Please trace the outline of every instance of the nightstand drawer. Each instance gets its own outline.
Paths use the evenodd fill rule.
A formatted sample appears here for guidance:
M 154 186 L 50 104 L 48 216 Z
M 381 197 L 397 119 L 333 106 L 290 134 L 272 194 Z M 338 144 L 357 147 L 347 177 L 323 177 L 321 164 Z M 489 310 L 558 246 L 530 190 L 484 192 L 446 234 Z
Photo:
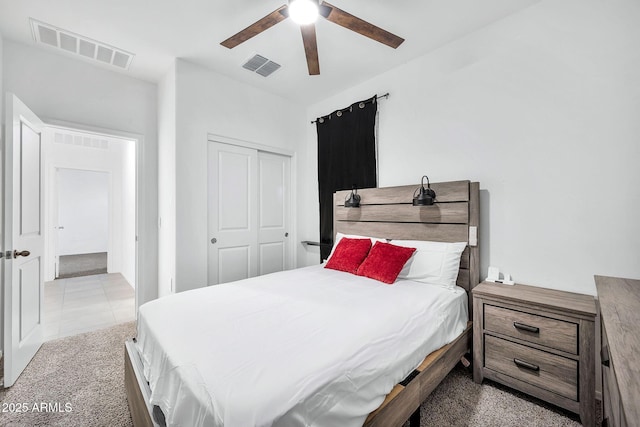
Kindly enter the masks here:
M 499 372 L 573 400 L 578 401 L 578 365 L 577 361 L 522 345 L 489 335 L 485 335 L 485 354 L 484 367 Z
M 578 324 L 514 310 L 485 304 L 484 309 L 484 329 L 555 349 L 574 354 L 578 354 Z

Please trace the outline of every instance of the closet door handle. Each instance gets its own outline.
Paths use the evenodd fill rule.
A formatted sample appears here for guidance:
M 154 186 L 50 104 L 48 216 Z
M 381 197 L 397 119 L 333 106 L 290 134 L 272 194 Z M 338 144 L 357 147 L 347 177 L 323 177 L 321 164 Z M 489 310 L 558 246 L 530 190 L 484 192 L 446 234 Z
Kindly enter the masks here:
M 538 365 L 532 364 L 516 358 L 512 359 L 516 365 L 520 367 L 534 371 L 539 371 L 540 369 Z
M 20 251 L 14 250 L 13 257 L 16 258 L 20 256 L 27 257 L 30 255 L 30 251 L 26 250 Z
M 528 325 L 517 322 L 514 322 L 513 325 L 516 329 L 518 329 L 526 331 L 535 333 L 539 333 L 539 327 L 530 326 Z

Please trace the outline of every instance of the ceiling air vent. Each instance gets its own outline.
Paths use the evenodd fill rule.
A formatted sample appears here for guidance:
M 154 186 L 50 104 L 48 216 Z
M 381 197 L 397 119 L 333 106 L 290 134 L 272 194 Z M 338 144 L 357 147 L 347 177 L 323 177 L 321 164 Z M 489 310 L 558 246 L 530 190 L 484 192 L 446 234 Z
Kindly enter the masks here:
M 57 48 L 74 55 L 78 55 L 87 59 L 110 65 L 124 70 L 128 69 L 135 55 L 131 53 L 104 43 L 89 38 L 54 26 L 34 19 L 30 18 L 33 36 L 35 41 L 52 47 Z
M 87 135 L 75 134 L 59 131 L 54 132 L 54 139 L 55 143 L 88 147 L 89 148 L 94 148 L 106 150 L 109 148 L 109 142 L 105 139 L 94 137 Z
M 264 77 L 268 76 L 277 70 L 282 66 L 260 55 L 255 55 L 242 65 L 242 67 L 250 71 L 255 72 L 260 75 Z

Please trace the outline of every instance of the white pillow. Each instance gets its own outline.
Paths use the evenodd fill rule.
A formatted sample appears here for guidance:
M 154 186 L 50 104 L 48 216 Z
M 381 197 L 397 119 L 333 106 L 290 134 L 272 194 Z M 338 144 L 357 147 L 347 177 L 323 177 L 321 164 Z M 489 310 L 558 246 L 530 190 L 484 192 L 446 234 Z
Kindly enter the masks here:
M 461 255 L 467 245 L 467 242 L 448 243 L 440 242 L 409 240 L 392 240 L 391 243 L 400 246 L 417 248 L 413 255 L 407 262 L 400 273 L 397 279 L 405 279 L 438 285 L 453 289 L 456 285 Z
M 341 239 L 345 237 L 353 239 L 367 239 L 371 239 L 372 247 L 377 241 L 386 242 L 388 241 L 385 239 L 366 236 L 356 235 L 349 235 L 338 232 L 337 231 L 335 240 L 331 251 L 327 259 L 327 261 L 332 257 L 338 244 Z

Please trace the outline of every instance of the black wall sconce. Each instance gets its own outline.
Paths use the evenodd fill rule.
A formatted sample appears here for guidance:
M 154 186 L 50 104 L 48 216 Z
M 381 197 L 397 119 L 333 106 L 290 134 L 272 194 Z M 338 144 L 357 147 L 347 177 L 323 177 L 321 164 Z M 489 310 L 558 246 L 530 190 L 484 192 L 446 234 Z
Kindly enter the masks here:
M 424 206 L 433 205 L 436 195 L 435 191 L 430 188 L 429 178 L 426 175 L 422 177 L 421 186 L 414 191 L 413 206 Z M 427 186 L 425 189 L 424 182 L 425 177 L 427 180 Z
M 345 199 L 344 207 L 356 208 L 360 207 L 361 196 L 357 194 L 357 188 L 354 186 L 348 198 Z

